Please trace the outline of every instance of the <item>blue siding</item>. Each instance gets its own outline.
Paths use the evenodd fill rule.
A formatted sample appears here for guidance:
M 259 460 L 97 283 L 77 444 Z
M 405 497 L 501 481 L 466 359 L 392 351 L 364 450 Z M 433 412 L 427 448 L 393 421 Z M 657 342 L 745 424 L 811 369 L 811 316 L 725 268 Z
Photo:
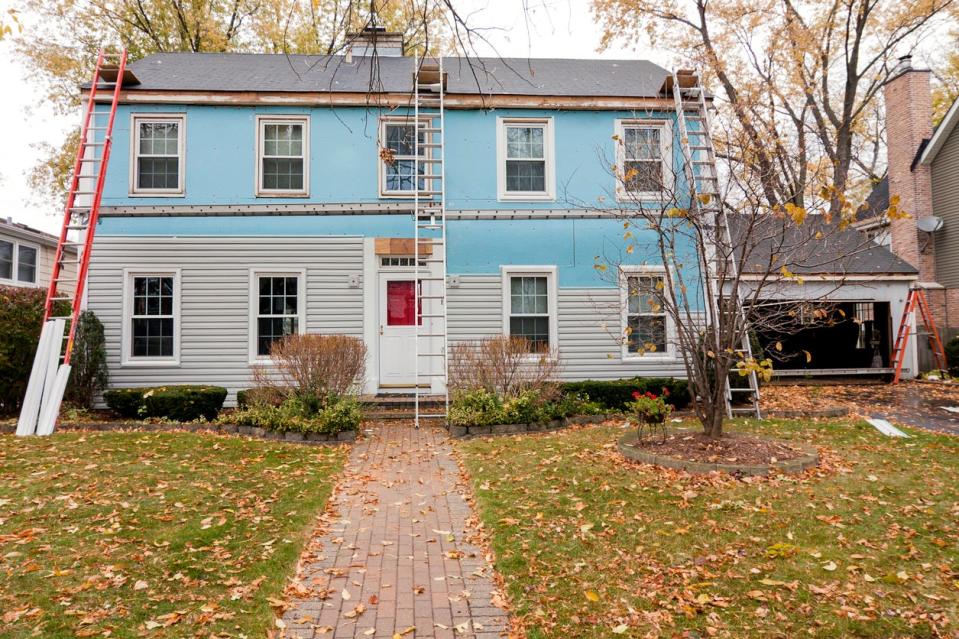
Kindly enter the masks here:
M 554 265 L 558 266 L 559 286 L 567 288 L 613 288 L 615 283 L 612 274 L 598 272 L 596 265 L 659 263 L 655 233 L 633 230 L 635 250 L 627 254 L 622 222 L 614 219 L 552 220 L 451 220 L 448 224 L 448 272 L 453 275 L 499 274 L 501 265 Z M 335 235 L 362 236 L 411 237 L 414 228 L 409 215 L 324 215 L 320 216 L 248 216 L 226 217 L 202 216 L 156 217 L 102 217 L 97 236 L 326 236 Z M 689 269 L 694 272 L 696 267 L 695 256 L 690 252 Z
M 397 201 L 378 197 L 376 137 L 380 111 L 357 108 L 334 108 L 177 106 L 161 105 L 138 106 L 122 105 L 114 128 L 114 149 L 109 167 L 103 202 L 105 206 L 249 204 L 264 203 L 363 203 Z M 619 111 L 560 111 L 503 109 L 487 111 L 471 110 L 448 110 L 446 123 L 447 201 L 450 209 L 576 208 L 612 206 L 615 183 L 606 166 L 615 157 L 614 124 L 617 118 L 661 118 L 675 120 L 674 114 Z M 497 117 L 552 117 L 555 136 L 556 200 L 552 202 L 497 202 L 496 125 Z M 129 197 L 131 113 L 186 113 L 185 195 L 181 197 Z M 310 115 L 311 148 L 310 195 L 306 198 L 254 197 L 256 115 Z M 673 135 L 674 166 L 681 167 L 681 153 Z

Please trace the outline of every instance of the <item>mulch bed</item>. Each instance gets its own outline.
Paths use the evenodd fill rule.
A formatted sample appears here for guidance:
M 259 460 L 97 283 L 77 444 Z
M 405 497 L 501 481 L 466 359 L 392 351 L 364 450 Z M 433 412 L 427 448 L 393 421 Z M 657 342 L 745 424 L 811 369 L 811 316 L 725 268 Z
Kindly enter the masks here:
M 691 432 L 676 432 L 668 434 L 664 442 L 661 436 L 654 435 L 631 445 L 635 448 L 659 456 L 671 457 L 679 460 L 702 463 L 717 464 L 766 465 L 798 458 L 807 454 L 802 448 L 780 441 L 769 440 L 740 434 L 727 434 L 719 439 L 709 438 L 701 433 Z

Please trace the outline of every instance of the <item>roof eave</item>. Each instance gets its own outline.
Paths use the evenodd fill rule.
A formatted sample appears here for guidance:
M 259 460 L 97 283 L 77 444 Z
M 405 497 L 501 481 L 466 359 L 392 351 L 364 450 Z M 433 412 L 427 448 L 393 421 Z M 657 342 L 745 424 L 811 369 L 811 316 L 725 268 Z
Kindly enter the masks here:
M 959 97 L 954 102 L 926 145 L 919 159 L 919 164 L 930 165 L 952 132 L 959 122 Z

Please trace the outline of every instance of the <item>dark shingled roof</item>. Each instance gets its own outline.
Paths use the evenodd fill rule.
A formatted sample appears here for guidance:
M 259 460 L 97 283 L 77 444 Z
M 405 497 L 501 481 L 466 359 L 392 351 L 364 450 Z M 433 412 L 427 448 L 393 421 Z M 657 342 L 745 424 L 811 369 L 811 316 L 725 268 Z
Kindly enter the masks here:
M 750 242 L 754 247 L 749 253 L 747 264 L 742 261 L 742 248 L 738 257 L 741 272 L 764 273 L 771 255 L 777 255 L 775 270 L 779 271 L 783 265 L 792 273 L 811 275 L 903 275 L 918 274 L 918 270 L 885 248 L 866 238 L 864 234 L 850 227 L 840 231 L 835 224 L 828 224 L 819 216 L 809 215 L 801 226 L 769 214 L 752 225 L 745 216 L 730 216 L 730 230 L 737 245 L 742 246 L 750 227 L 754 228 Z M 822 238 L 815 238 L 818 232 L 822 232 Z
M 876 183 L 866 200 L 864 204 L 857 212 L 857 220 L 862 221 L 882 216 L 885 214 L 889 206 L 889 181 L 887 175 L 880 182 Z
M 413 59 L 409 57 L 381 56 L 377 58 L 378 78 L 371 71 L 371 58 L 356 56 L 350 64 L 341 56 L 217 53 L 157 53 L 131 63 L 130 67 L 141 83 L 126 87 L 131 90 L 194 91 L 232 92 L 237 91 L 282 92 L 368 92 L 372 82 L 376 91 L 407 93 L 412 90 Z M 502 58 L 444 58 L 444 69 L 448 74 L 447 93 L 508 95 L 608 97 L 657 97 L 668 73 L 666 69 L 645 60 L 602 60 Z

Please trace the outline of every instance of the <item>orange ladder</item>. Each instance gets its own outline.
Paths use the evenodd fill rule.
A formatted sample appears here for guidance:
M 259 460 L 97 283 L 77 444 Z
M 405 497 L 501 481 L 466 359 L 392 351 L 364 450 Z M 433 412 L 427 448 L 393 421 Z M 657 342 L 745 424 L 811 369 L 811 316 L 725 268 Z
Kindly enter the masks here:
M 932 315 L 923 288 L 911 288 L 908 294 L 906 303 L 900 323 L 892 355 L 892 364 L 895 369 L 893 384 L 897 384 L 900 379 L 910 332 L 910 315 L 918 309 L 924 326 L 927 332 L 930 345 L 938 368 L 943 371 L 948 369 L 945 351 Z
M 43 328 L 17 427 L 17 435 L 47 435 L 53 432 L 65 388 L 69 378 L 71 357 L 79 316 L 83 309 L 85 284 L 113 138 L 112 134 L 121 90 L 127 71 L 127 52 L 108 53 L 101 49 L 98 54 L 93 79 L 90 85 L 81 127 L 80 141 L 69 186 L 63 220 L 45 304 Z M 57 302 L 69 304 L 70 314 L 54 316 Z M 73 273 L 65 267 L 75 251 L 77 256 Z M 109 95 L 106 99 L 99 97 L 103 92 Z M 105 108 L 97 109 L 98 103 L 102 103 Z M 72 234 L 79 237 L 75 240 L 70 239 Z

